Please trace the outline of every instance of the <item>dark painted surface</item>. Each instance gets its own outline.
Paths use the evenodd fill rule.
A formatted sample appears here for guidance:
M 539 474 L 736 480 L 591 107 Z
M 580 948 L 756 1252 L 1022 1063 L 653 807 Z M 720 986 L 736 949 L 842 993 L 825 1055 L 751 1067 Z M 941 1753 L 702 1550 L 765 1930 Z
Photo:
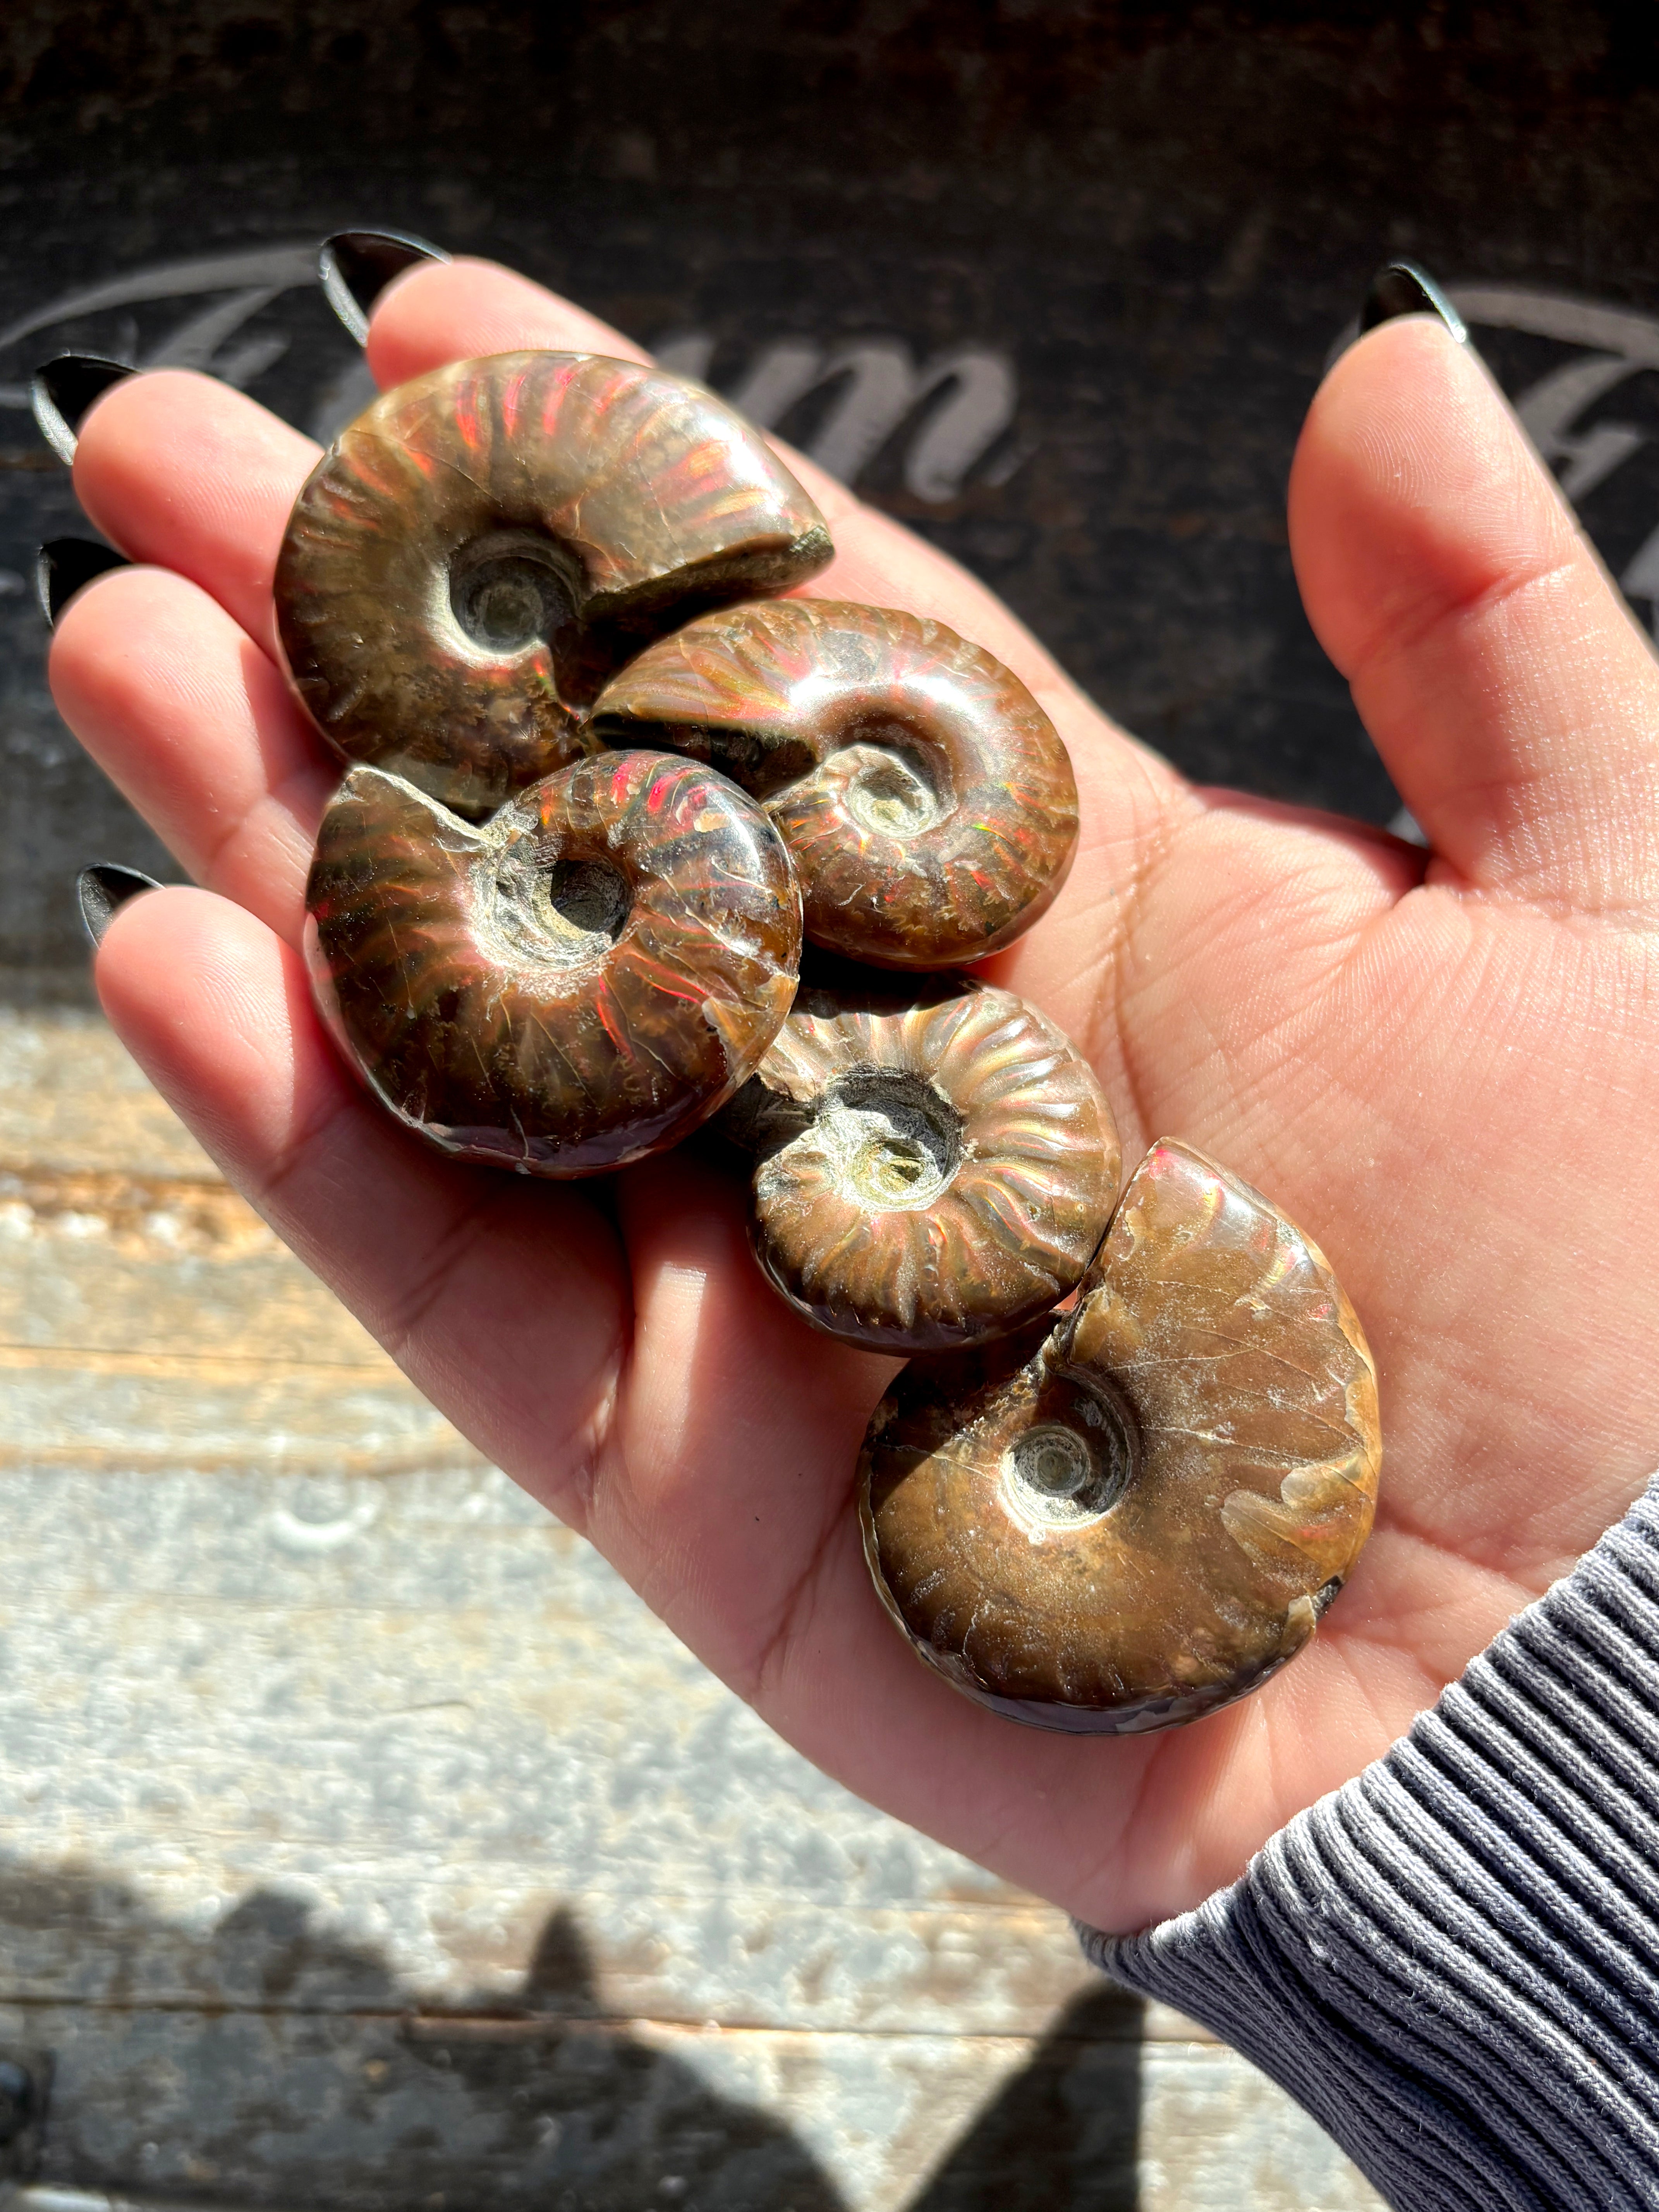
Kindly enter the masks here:
M 877 386 L 861 485 L 1002 590 L 1100 700 L 1192 772 L 1388 819 L 1397 802 L 1297 611 L 1283 527 L 1282 492 L 1297 423 L 1329 348 L 1380 258 L 1410 252 L 1441 274 L 1659 307 L 1650 191 L 1659 82 L 1659 17 L 1611 5 L 1130 8 L 854 0 L 704 9 L 691 0 L 563 7 L 202 0 L 167 9 L 41 3 L 0 25 L 5 319 L 15 323 L 79 288 L 233 249 L 307 241 L 346 222 L 380 221 L 517 263 L 653 342 L 700 334 L 714 381 L 737 389 L 778 345 L 816 347 L 820 371 L 850 343 Z M 22 587 L 36 540 L 76 526 L 73 498 L 15 405 L 0 414 L 0 605 L 12 865 L 0 885 L 0 966 L 37 969 L 34 990 L 71 989 L 79 957 L 69 878 L 86 858 L 159 859 L 69 746 L 44 697 L 37 622 Z M 4 349 L 0 380 L 19 387 L 38 358 L 70 343 L 163 356 L 185 321 L 222 307 L 223 337 L 195 331 L 194 353 L 298 422 L 323 421 L 354 356 L 318 296 L 228 276 L 219 291 L 140 300 L 57 320 Z M 1610 412 L 1641 436 L 1586 501 L 1586 516 L 1620 574 L 1655 521 L 1654 374 L 1593 398 L 1574 435 Z M 961 473 L 929 468 L 923 433 L 964 387 L 948 380 L 906 410 L 903 375 L 967 348 L 1018 385 L 1012 418 Z M 1535 337 L 1500 339 L 1492 357 L 1516 387 L 1584 354 L 1582 345 Z M 781 428 L 822 439 L 850 389 L 845 374 L 781 410 Z

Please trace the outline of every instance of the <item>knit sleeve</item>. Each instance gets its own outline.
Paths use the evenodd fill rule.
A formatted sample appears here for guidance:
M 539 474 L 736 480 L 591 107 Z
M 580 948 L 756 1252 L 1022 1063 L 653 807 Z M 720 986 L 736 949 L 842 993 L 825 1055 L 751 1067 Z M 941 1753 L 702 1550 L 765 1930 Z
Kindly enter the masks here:
M 1081 1930 L 1089 1954 L 1118 1979 L 1206 2023 L 1303 2103 L 1401 2212 L 1602 2212 L 1659 2205 L 1659 1477 L 1645 1497 L 1562 1581 L 1516 1619 L 1386 1756 L 1273 1837 L 1236 1884 L 1194 1911 L 1126 1939 Z

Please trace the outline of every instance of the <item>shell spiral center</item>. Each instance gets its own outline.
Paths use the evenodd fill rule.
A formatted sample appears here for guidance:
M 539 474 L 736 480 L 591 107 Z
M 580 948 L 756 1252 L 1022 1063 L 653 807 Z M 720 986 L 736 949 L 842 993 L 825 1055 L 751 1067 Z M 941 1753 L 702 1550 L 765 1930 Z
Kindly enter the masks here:
M 631 885 L 623 872 L 603 859 L 570 856 L 548 862 L 532 850 L 510 848 L 495 861 L 489 903 L 495 932 L 510 954 L 538 964 L 573 969 L 602 957 L 622 935 L 632 906 Z
M 951 1184 L 961 1160 L 961 1117 L 933 1087 L 919 1079 L 893 1073 L 873 1073 L 846 1078 L 824 1103 L 814 1133 L 830 1164 L 832 1177 L 855 1204 L 875 1210 L 926 1207 Z
M 490 656 L 517 653 L 552 640 L 571 627 L 574 615 L 556 546 L 526 531 L 495 531 L 467 542 L 458 549 L 448 564 L 448 598 L 453 618 L 469 643 Z
M 852 771 L 845 787 L 846 807 L 854 823 L 867 834 L 898 838 L 914 837 L 933 828 L 942 814 L 939 796 L 928 779 L 901 753 L 880 746 L 860 744 L 845 749 L 842 764 Z
M 1091 1402 L 1077 1409 L 1092 1433 L 1071 1422 L 1040 1421 L 1018 1436 L 1005 1451 L 1002 1473 L 1009 1502 L 1021 1519 L 1054 1527 L 1068 1527 L 1097 1518 L 1115 1504 L 1126 1489 L 1132 1472 L 1132 1448 L 1123 1419 L 1109 1405 Z

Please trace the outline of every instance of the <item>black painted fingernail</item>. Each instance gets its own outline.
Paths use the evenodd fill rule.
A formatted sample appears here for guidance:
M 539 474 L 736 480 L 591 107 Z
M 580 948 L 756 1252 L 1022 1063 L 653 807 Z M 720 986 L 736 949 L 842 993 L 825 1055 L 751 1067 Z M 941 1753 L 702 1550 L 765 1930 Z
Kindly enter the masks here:
M 422 261 L 447 262 L 452 258 L 441 249 L 410 234 L 383 230 L 349 230 L 335 234 L 325 241 L 319 253 L 319 271 L 324 291 L 340 321 L 360 344 L 367 340 L 369 313 L 377 297 L 395 276 Z
M 1385 264 L 1372 278 L 1359 313 L 1358 326 L 1361 335 L 1382 323 L 1402 316 L 1425 313 L 1437 317 L 1457 342 L 1468 343 L 1468 331 L 1461 316 L 1440 286 L 1416 263 L 1402 260 Z
M 67 466 L 74 463 L 80 424 L 94 401 L 113 384 L 136 373 L 131 366 L 95 356 L 71 353 L 58 356 L 36 371 L 31 382 L 31 403 L 36 423 L 53 450 Z
M 83 867 L 76 880 L 76 893 L 82 921 L 94 949 L 100 945 L 116 911 L 130 900 L 147 891 L 162 887 L 157 880 L 138 871 L 117 864 L 103 863 Z
M 38 549 L 33 573 L 36 600 L 49 627 L 54 628 L 64 605 L 82 587 L 100 574 L 130 563 L 124 556 L 106 545 L 71 536 L 49 540 Z

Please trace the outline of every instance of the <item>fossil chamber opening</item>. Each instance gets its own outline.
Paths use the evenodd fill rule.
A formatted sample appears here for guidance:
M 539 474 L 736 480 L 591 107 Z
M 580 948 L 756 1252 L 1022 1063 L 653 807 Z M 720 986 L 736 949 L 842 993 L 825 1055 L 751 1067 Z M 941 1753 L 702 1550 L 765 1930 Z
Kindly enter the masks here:
M 552 542 L 527 531 L 496 531 L 460 545 L 449 560 L 448 602 L 456 622 L 471 645 L 492 655 L 509 655 L 554 640 L 575 626 L 574 608 L 560 550 Z
M 846 1196 L 872 1212 L 927 1206 L 948 1188 L 961 1158 L 961 1117 L 939 1093 L 919 1078 L 899 1073 L 872 1073 L 849 1076 L 837 1085 L 817 1115 L 814 1132 Z
M 917 836 L 933 827 L 945 812 L 945 799 L 916 759 L 907 751 L 884 744 L 864 742 L 844 747 L 836 757 L 843 775 L 844 804 L 855 823 L 866 833 L 902 839 Z
M 1071 1419 L 1036 1422 L 1011 1442 L 1004 1452 L 1003 1477 L 1011 1503 L 1022 1516 L 1059 1528 L 1098 1518 L 1120 1499 L 1127 1486 L 1133 1468 L 1133 1445 L 1126 1420 L 1115 1405 L 1079 1395 Z
M 527 840 L 501 855 L 494 872 L 492 909 L 496 928 L 514 955 L 541 964 L 575 968 L 605 955 L 621 936 L 632 907 L 632 888 L 626 874 L 605 859 L 569 856 L 548 863 Z

